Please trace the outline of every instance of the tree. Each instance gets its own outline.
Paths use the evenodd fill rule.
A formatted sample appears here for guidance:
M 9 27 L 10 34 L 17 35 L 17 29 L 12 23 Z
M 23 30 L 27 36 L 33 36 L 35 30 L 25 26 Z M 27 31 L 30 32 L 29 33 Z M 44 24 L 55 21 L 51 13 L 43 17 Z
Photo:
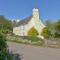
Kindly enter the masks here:
M 0 16 L 0 31 L 6 33 L 8 31 L 12 31 L 12 22 L 4 17 L 5 16 Z
M 60 38 L 60 20 L 58 20 L 55 24 L 54 26 L 55 30 L 55 37 L 56 37 Z
M 49 20 L 47 20 L 46 23 L 46 27 L 43 29 L 42 34 L 43 36 L 48 37 L 59 38 L 60 38 L 60 20 L 56 21 L 58 22 L 53 23 Z M 45 36 L 45 35 L 46 35 L 47 36 Z
M 47 20 L 46 23 L 46 27 L 50 32 L 51 36 L 49 37 L 54 37 L 55 32 L 54 25 L 54 24 L 51 20 Z
M 50 30 L 52 26 L 51 27 L 52 23 L 51 20 L 47 20 L 46 23 L 46 28 L 47 26 Z
M 48 28 L 51 32 L 53 28 L 53 24 L 51 20 L 47 20 L 46 23 L 47 30 Z
M 50 30 L 46 27 L 44 28 L 43 29 L 41 35 L 45 37 L 45 38 L 49 38 L 51 35 L 51 34 Z
M 35 36 L 39 35 L 38 31 L 33 27 L 28 31 L 28 36 Z

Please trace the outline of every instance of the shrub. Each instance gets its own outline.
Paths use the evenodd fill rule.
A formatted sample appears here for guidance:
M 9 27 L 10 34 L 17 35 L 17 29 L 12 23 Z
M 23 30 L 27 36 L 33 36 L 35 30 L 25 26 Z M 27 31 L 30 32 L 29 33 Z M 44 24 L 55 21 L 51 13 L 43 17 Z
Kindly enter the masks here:
M 8 53 L 7 47 L 6 40 L 4 35 L 0 33 L 0 60 L 13 60 L 13 58 L 12 54 L 10 55 L 9 51 Z
M 6 41 L 5 37 L 1 34 L 0 35 L 0 60 L 4 60 L 7 55 L 7 48 Z
M 28 38 L 26 39 L 30 40 L 33 45 L 42 45 L 43 47 L 44 41 L 43 40 L 37 37 L 33 36 L 28 36 Z

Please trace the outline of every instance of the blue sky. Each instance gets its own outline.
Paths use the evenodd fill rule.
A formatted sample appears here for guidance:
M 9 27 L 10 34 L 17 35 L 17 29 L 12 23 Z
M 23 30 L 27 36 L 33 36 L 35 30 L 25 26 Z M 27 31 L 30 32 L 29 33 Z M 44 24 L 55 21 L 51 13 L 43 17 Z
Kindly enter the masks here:
M 36 7 L 39 9 L 40 16 L 40 20 L 41 18 L 44 23 L 47 19 L 50 19 L 55 22 L 57 19 L 60 19 L 60 0 L 0 0 L 0 15 L 4 15 L 6 18 L 13 19 L 24 19 L 24 18 L 29 16 L 32 15 L 32 10 L 35 6 Z

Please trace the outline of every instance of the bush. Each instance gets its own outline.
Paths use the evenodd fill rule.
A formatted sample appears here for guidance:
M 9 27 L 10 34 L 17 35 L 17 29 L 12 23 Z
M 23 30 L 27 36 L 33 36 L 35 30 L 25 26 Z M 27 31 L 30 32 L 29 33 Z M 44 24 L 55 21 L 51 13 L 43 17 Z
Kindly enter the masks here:
M 33 45 L 39 45 L 43 46 L 44 42 L 43 40 L 37 37 L 33 36 L 28 36 L 27 39 L 30 40 Z
M 13 56 L 9 54 L 8 49 L 7 51 L 7 46 L 5 36 L 4 35 L 0 33 L 0 60 L 13 60 Z
M 0 60 L 4 60 L 7 55 L 7 49 L 6 40 L 4 36 L 0 33 Z

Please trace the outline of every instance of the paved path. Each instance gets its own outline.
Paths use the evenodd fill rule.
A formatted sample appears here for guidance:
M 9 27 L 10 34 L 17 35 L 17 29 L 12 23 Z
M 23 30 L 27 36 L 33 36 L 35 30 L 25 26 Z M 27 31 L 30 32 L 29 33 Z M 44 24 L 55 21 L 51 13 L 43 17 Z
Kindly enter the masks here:
M 10 49 L 15 53 L 19 54 L 21 59 L 19 60 L 60 60 L 60 49 L 50 48 L 46 48 L 38 47 L 27 45 L 15 43 L 11 42 L 7 42 L 7 43 L 9 47 L 9 49 Z

